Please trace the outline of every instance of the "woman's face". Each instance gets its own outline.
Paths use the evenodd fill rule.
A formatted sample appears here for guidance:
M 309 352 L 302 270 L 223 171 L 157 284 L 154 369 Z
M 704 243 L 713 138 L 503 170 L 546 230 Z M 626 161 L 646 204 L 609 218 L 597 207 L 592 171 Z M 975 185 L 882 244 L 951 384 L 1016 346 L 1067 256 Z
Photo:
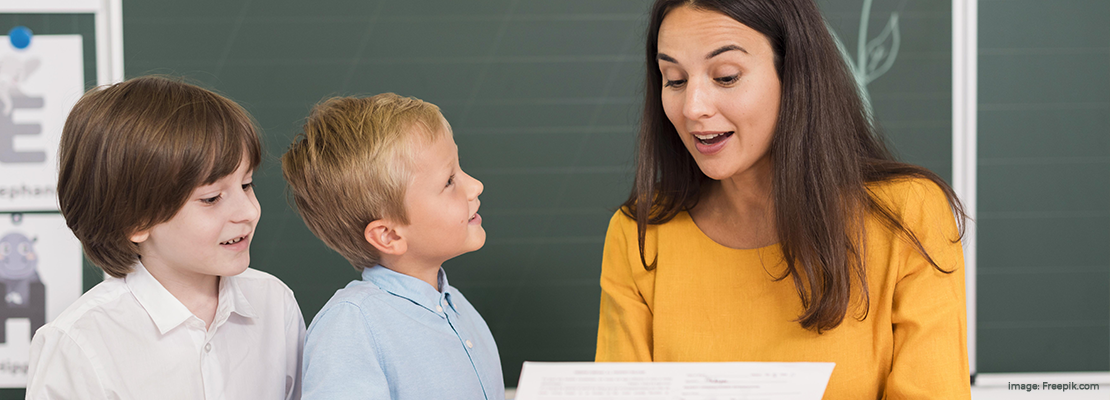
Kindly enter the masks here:
M 720 180 L 744 174 L 770 174 L 769 149 L 778 116 L 780 100 L 780 81 L 775 68 L 772 48 L 764 35 L 721 13 L 694 9 L 684 6 L 670 11 L 663 20 L 659 30 L 657 59 L 663 80 L 661 99 L 665 113 L 676 129 L 682 141 L 703 172 L 712 179 Z

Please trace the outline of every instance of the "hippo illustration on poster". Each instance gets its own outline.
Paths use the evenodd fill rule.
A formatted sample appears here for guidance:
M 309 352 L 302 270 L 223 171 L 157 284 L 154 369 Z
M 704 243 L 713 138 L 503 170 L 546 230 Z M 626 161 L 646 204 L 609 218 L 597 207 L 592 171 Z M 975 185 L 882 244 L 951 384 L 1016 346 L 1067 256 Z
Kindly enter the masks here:
M 37 270 L 39 257 L 34 248 L 35 240 L 17 232 L 10 232 L 0 237 L 0 283 L 2 287 L 0 291 L 4 299 L 0 303 L 0 343 L 4 343 L 6 339 L 5 322 L 10 318 L 28 318 L 31 323 L 31 334 L 45 323 L 45 289 Z

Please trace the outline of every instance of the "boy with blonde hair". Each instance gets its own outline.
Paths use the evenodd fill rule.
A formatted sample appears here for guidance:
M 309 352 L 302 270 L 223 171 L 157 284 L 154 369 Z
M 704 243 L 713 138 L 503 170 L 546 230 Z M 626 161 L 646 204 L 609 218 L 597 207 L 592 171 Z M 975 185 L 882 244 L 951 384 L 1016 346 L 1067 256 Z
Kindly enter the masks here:
M 283 172 L 305 223 L 317 237 L 348 260 L 363 276 L 337 291 L 310 324 L 305 350 L 304 399 L 485 399 L 502 400 L 505 392 L 497 347 L 485 321 L 458 290 L 449 285 L 441 264 L 456 256 L 479 249 L 486 239 L 478 211 L 482 184 L 461 170 L 451 129 L 435 105 L 388 93 L 366 98 L 332 98 L 315 107 L 300 134 L 282 158 Z
M 82 245 L 87 257 L 111 277 L 92 288 L 50 323 L 37 330 L 32 341 L 26 398 L 40 399 L 299 399 L 301 354 L 305 331 L 302 315 L 291 290 L 274 276 L 250 268 L 249 248 L 261 211 L 254 193 L 252 176 L 261 159 L 260 141 L 251 117 L 234 102 L 200 87 L 161 77 L 141 77 L 87 92 L 75 105 L 64 124 L 59 151 L 58 194 L 61 214 Z

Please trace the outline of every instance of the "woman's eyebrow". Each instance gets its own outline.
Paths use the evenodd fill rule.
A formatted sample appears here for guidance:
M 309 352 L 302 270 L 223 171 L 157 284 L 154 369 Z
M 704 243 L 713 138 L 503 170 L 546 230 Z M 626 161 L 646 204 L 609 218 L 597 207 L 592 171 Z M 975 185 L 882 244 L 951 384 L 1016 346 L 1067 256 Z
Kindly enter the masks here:
M 657 60 L 665 61 L 673 63 L 678 64 L 677 60 L 663 53 L 657 53 Z
M 751 54 L 747 50 L 735 44 L 726 45 L 719 48 L 711 52 L 706 56 L 706 60 L 710 59 L 719 55 L 726 52 L 736 50 L 740 51 L 746 54 Z
M 739 46 L 734 44 L 730 44 L 721 47 L 709 53 L 706 57 L 707 60 L 726 52 L 735 50 L 740 51 L 746 54 L 750 54 L 747 50 Z M 679 62 L 672 57 L 663 53 L 657 53 L 657 60 L 670 62 L 677 64 Z

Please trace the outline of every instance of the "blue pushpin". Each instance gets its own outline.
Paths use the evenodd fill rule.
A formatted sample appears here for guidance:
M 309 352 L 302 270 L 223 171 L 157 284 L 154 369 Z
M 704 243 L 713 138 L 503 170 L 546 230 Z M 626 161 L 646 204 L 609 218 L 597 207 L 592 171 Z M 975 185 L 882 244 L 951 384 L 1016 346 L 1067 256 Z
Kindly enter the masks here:
M 29 46 L 33 34 L 31 30 L 24 26 L 18 26 L 11 29 L 8 34 L 11 44 L 18 49 L 24 49 Z

